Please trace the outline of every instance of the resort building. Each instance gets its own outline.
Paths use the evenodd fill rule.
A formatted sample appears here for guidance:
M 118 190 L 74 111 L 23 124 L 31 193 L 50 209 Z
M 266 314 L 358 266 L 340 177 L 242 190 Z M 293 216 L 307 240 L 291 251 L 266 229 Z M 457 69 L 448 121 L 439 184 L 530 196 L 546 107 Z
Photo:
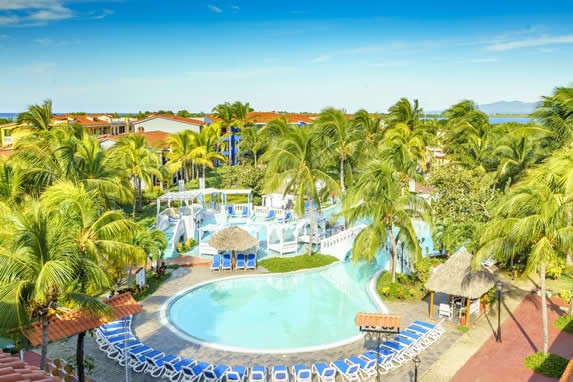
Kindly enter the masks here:
M 158 131 L 173 134 L 186 130 L 190 130 L 195 132 L 199 132 L 202 126 L 207 123 L 202 119 L 186 118 L 168 114 L 158 114 L 156 115 L 152 115 L 146 118 L 133 123 L 133 131 L 137 132 Z
M 6 124 L 0 125 L 0 147 L 3 147 L 8 146 L 13 144 L 12 131 L 17 125 L 17 123 L 15 122 L 14 122 Z
M 53 116 L 53 120 L 54 126 L 71 125 L 76 124 L 86 129 L 90 135 L 94 136 L 109 135 L 116 135 L 126 133 L 133 132 L 133 124 L 136 120 L 132 118 L 122 117 L 118 118 L 108 114 L 66 114 L 64 115 Z

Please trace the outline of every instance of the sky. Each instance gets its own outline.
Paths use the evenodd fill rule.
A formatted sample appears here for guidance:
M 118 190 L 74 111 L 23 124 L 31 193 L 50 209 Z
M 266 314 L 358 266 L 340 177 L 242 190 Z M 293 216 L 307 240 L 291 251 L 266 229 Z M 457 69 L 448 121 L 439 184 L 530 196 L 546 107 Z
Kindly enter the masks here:
M 217 104 L 227 101 L 249 102 L 257 110 L 317 111 L 329 105 L 352 112 L 362 108 L 381 113 L 402 97 L 417 98 L 426 111 L 441 110 L 463 99 L 471 99 L 481 104 L 503 100 L 538 101 L 542 95 L 549 95 L 556 86 L 571 86 L 573 79 L 573 0 L 517 1 L 484 0 L 477 2 L 411 0 L 407 2 L 374 0 L 330 1 L 204 0 L 0 0 L 0 112 L 21 112 L 29 105 L 52 99 L 55 112 L 130 112 L 159 109 L 209 111 Z

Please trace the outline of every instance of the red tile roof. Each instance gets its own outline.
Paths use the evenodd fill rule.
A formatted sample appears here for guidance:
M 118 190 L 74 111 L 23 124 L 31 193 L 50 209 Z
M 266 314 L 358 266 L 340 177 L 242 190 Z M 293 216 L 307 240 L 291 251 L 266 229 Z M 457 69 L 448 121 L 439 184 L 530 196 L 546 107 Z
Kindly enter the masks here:
M 81 126 L 89 127 L 90 126 L 107 126 L 111 125 L 111 122 L 105 118 L 101 118 L 103 117 L 112 118 L 104 114 L 91 114 L 75 115 L 68 114 L 64 115 L 57 115 L 52 117 L 52 121 L 67 121 L 71 123 L 77 123 Z
M 57 316 L 51 318 L 49 324 L 49 342 L 55 341 L 72 336 L 90 329 L 96 328 L 106 323 L 141 312 L 142 308 L 133 298 L 131 294 L 125 293 L 104 301 L 104 302 L 110 305 L 114 312 L 112 317 L 108 318 L 96 318 L 91 316 L 82 310 L 77 310 Z M 41 322 L 35 322 L 30 329 L 27 330 L 25 334 L 29 341 L 34 346 L 39 346 L 42 342 L 42 329 Z
M 32 381 L 60 381 L 60 378 L 53 377 L 36 367 L 21 361 L 16 357 L 6 353 L 3 353 L 0 349 L 0 382 Z
M 154 114 L 136 122 L 135 123 L 137 124 L 154 119 L 158 118 L 171 120 L 185 123 L 190 124 L 196 126 L 201 126 L 205 124 L 205 123 L 197 119 L 191 118 L 187 118 L 169 114 Z
M 377 313 L 357 313 L 355 320 L 355 326 L 370 327 L 397 328 L 401 327 L 400 326 L 400 316 L 396 315 L 383 314 Z
M 133 134 L 135 134 L 144 136 L 147 140 L 149 146 L 154 148 L 163 149 L 168 147 L 167 139 L 171 134 L 166 132 L 160 131 L 150 131 L 146 132 L 137 132 Z M 130 133 L 122 133 L 124 134 L 112 135 L 104 135 L 97 138 L 101 141 L 108 139 L 116 141 Z
M 294 123 L 303 122 L 307 124 L 310 124 L 316 116 L 315 114 L 300 113 L 290 113 L 268 112 L 250 112 L 247 116 L 248 120 L 254 123 L 260 123 L 265 124 L 275 119 L 279 119 L 280 118 L 284 119 L 289 123 Z M 207 115 L 207 117 L 214 121 L 220 121 L 214 114 Z
M 14 153 L 14 150 L 12 146 L 8 146 L 0 148 L 0 157 L 2 157 L 6 158 L 10 156 Z

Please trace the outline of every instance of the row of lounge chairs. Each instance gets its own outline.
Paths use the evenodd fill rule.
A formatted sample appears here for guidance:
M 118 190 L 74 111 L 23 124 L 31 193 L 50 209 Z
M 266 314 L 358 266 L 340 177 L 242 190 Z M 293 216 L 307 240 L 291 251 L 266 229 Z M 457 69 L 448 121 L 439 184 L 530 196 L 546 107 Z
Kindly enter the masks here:
M 214 255 L 213 260 L 210 267 L 211 271 L 218 270 L 233 270 L 232 259 L 231 254 L 226 253 L 222 255 Z M 235 269 L 241 269 L 245 270 L 252 269 L 256 269 L 257 263 L 255 254 L 251 253 L 247 255 L 243 254 L 237 254 L 236 258 Z
M 296 364 L 290 369 L 283 365 L 275 366 L 269 369 L 258 364 L 250 368 L 243 366 L 214 365 L 206 362 L 199 362 L 189 358 L 182 358 L 172 354 L 167 355 L 142 343 L 131 334 L 131 318 L 126 318 L 100 327 L 96 332 L 96 339 L 101 350 L 107 353 L 108 358 L 115 360 L 122 366 L 126 366 L 126 352 L 130 368 L 134 371 L 148 374 L 157 379 L 161 378 L 174 382 L 246 382 L 268 382 L 270 373 L 270 382 L 291 382 L 312 382 L 313 374 L 317 376 L 318 382 L 336 382 L 337 373 L 345 381 L 351 382 L 372 379 L 377 373 L 376 366 L 378 361 L 380 372 L 385 373 L 406 363 L 433 343 L 445 332 L 440 323 L 434 324 L 417 320 L 405 329 L 391 341 L 384 341 L 379 348 L 354 356 L 327 364 L 322 362 L 314 363 L 311 368 L 303 364 Z
M 244 218 L 248 218 L 249 216 L 249 209 L 247 206 L 243 206 L 241 212 L 239 213 L 236 211 L 235 210 L 233 206 L 228 206 L 227 209 L 227 215 L 230 217 Z
M 293 217 L 292 212 L 293 211 L 286 211 L 285 215 L 282 217 L 277 218 L 277 222 L 281 223 L 285 223 L 291 221 Z M 265 221 L 271 221 L 275 219 L 276 215 L 276 211 L 271 209 L 268 213 L 264 218 Z

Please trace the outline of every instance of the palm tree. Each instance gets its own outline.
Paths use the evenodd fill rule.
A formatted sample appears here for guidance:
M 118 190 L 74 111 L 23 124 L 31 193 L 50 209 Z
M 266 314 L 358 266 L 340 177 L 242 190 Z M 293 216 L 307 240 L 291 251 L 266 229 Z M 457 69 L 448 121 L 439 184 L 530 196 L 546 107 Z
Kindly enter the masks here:
M 377 149 L 378 145 L 382 138 L 383 126 L 383 121 L 379 115 L 371 116 L 366 110 L 362 109 L 355 113 L 352 120 L 358 135 L 360 138 L 357 143 L 355 154 L 358 158 L 358 161 L 363 160 L 368 160 L 375 157 L 378 153 Z
M 526 134 L 515 135 L 510 135 L 495 148 L 494 153 L 500 160 L 497 170 L 496 178 L 498 179 L 498 183 L 502 184 L 509 179 L 515 184 L 516 177 L 524 171 L 526 167 L 534 163 L 538 157 L 534 143 L 530 137 Z
M 149 149 L 146 138 L 144 136 L 131 133 L 127 136 L 120 139 L 112 149 L 110 156 L 124 167 L 132 180 L 134 190 L 133 207 L 132 216 L 135 220 L 135 213 L 137 204 L 141 209 L 142 201 L 142 193 L 143 183 L 151 186 L 153 177 L 161 178 L 161 174 L 159 171 L 159 160 L 157 155 Z
M 4 308 L 0 311 L 0 324 L 3 330 L 26 328 L 31 321 L 41 321 L 42 339 L 40 368 L 45 368 L 49 330 L 49 318 L 65 307 L 81 308 L 89 310 L 96 314 L 108 313 L 97 300 L 89 296 L 107 287 L 107 278 L 105 272 L 90 259 L 77 256 L 76 246 L 70 234 L 69 221 L 60 211 L 51 209 L 49 205 L 33 201 L 27 211 L 15 209 L 9 219 L 11 224 L 7 228 L 12 234 L 9 240 L 3 241 L 0 250 L 0 300 Z M 82 291 L 77 287 L 78 283 L 82 284 Z M 89 294 L 82 293 L 85 289 Z
M 33 105 L 29 106 L 27 111 L 20 114 L 17 119 L 18 129 L 28 132 L 41 133 L 49 132 L 53 128 L 52 119 L 52 100 L 46 100 L 40 105 Z
M 232 163 L 232 149 L 233 145 L 231 141 L 234 137 L 232 130 L 232 124 L 234 120 L 233 107 L 229 102 L 225 102 L 214 107 L 212 111 L 215 113 L 215 117 L 220 120 L 220 125 L 225 134 L 228 138 L 228 143 L 227 147 L 228 155 L 228 164 L 231 165 Z
M 543 330 L 543 352 L 548 353 L 548 338 L 546 292 L 546 267 L 549 262 L 559 256 L 563 255 L 573 247 L 573 230 L 570 224 L 570 217 L 573 210 L 573 202 L 571 198 L 556 192 L 546 185 L 541 183 L 534 184 L 524 183 L 509 193 L 503 202 L 499 204 L 493 220 L 488 224 L 481 237 L 481 247 L 476 256 L 476 260 L 489 256 L 494 256 L 506 261 L 516 254 L 523 253 L 528 253 L 525 274 L 538 270 L 540 278 L 542 322 Z
M 423 114 L 423 109 L 419 107 L 419 103 L 417 99 L 413 100 L 413 104 L 406 98 L 401 98 L 397 103 L 390 107 L 388 115 L 384 120 L 391 126 L 400 123 L 406 124 L 409 128 L 413 130 L 420 121 Z
M 342 193 L 346 191 L 345 177 L 345 173 L 351 174 L 351 169 L 346 165 L 348 160 L 354 153 L 359 138 L 358 131 L 353 123 L 347 118 L 344 111 L 333 108 L 327 108 L 320 113 L 319 117 L 316 121 L 316 132 L 321 139 L 324 151 L 326 157 L 330 156 L 338 162 L 338 168 L 340 187 Z
M 206 168 L 214 169 L 214 161 L 224 162 L 226 158 L 219 152 L 215 151 L 220 134 L 219 126 L 205 126 L 200 132 L 194 134 L 195 146 L 191 153 L 191 157 L 194 162 L 195 163 L 202 168 L 202 176 L 205 180 L 206 172 Z
M 431 132 L 424 126 L 417 125 L 412 131 L 405 123 L 398 123 L 385 131 L 383 140 L 380 143 L 379 155 L 391 164 L 396 170 L 405 175 L 411 177 L 415 176 L 417 171 L 424 172 L 427 170 L 430 162 L 430 154 L 428 150 L 428 143 L 432 138 Z
M 194 133 L 190 130 L 185 130 L 167 137 L 167 142 L 171 151 L 168 155 L 169 161 L 166 165 L 168 169 L 172 172 L 182 169 L 185 181 L 187 184 L 189 181 L 189 166 L 192 166 L 192 152 L 197 146 L 197 144 Z
M 168 248 L 168 242 L 165 234 L 162 230 L 156 229 L 151 229 L 141 226 L 133 238 L 133 243 L 137 246 L 143 249 L 144 252 L 154 258 L 156 273 L 160 267 L 160 262 L 163 256 L 164 251 Z
M 552 96 L 543 97 L 541 102 L 532 116 L 541 120 L 544 126 L 554 133 L 554 138 L 552 146 L 558 148 L 570 142 L 573 137 L 573 87 L 560 87 L 555 89 Z
M 390 241 L 391 249 L 391 258 L 390 267 L 392 275 L 392 282 L 396 282 L 396 268 L 398 252 L 398 241 L 403 243 L 406 250 L 413 255 L 415 262 L 422 255 L 411 218 L 422 218 L 427 221 L 429 220 L 429 207 L 424 200 L 412 193 L 404 193 L 401 188 L 399 176 L 395 171 L 386 161 L 378 159 L 370 162 L 358 178 L 355 184 L 349 191 L 344 203 L 343 213 L 351 224 L 366 218 L 372 222 L 358 234 L 353 246 L 352 255 L 354 260 L 362 259 L 373 260 L 378 252 Z M 399 234 L 395 234 L 395 228 L 399 229 Z
M 295 211 L 300 217 L 305 215 L 305 200 L 309 201 L 310 244 L 307 253 L 312 254 L 315 219 L 314 212 L 314 203 L 320 208 L 322 197 L 327 195 L 329 191 L 339 191 L 338 184 L 323 169 L 323 163 L 316 136 L 311 127 L 303 129 L 293 129 L 282 137 L 279 143 L 265 154 L 269 160 L 266 172 L 266 181 L 265 188 L 271 191 L 284 190 L 284 195 L 292 191 L 297 197 L 295 203 Z
M 258 130 L 253 126 L 248 126 L 242 130 L 241 134 L 240 149 L 242 153 L 248 154 L 252 154 L 254 162 L 254 166 L 257 167 L 257 161 L 258 157 L 262 151 L 266 148 L 267 143 L 262 134 L 262 130 Z

